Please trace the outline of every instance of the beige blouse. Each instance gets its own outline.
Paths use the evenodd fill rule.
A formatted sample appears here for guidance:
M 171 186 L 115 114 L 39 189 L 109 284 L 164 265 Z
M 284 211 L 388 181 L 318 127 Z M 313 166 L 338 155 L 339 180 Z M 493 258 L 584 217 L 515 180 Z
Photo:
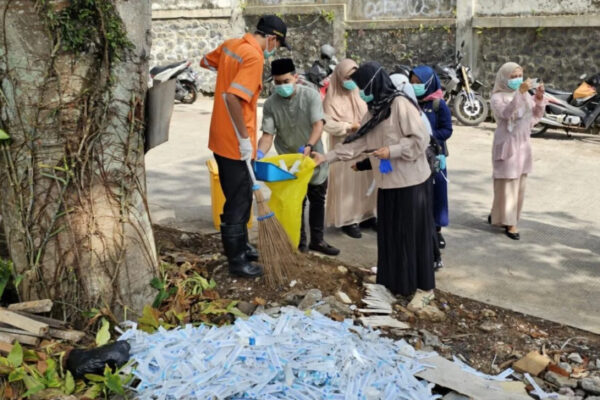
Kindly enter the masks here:
M 362 153 L 370 152 L 386 146 L 390 148 L 390 159 L 393 170 L 387 174 L 380 174 L 379 169 L 379 159 L 370 157 L 376 183 L 378 188 L 385 189 L 403 188 L 420 184 L 426 181 L 432 173 L 426 158 L 425 152 L 430 140 L 429 135 L 418 111 L 412 103 L 404 97 L 397 96 L 392 103 L 390 117 L 383 121 L 365 135 L 349 144 L 339 144 L 325 156 L 328 162 L 334 162 L 339 160 L 346 161 L 357 157 Z M 371 114 L 367 113 L 362 122 L 363 124 L 371 118 Z

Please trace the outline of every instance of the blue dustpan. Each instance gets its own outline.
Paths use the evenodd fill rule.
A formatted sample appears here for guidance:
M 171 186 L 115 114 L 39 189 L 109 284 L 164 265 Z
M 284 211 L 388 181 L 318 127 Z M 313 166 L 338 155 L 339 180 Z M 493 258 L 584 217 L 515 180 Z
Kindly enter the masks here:
M 294 175 L 269 162 L 254 161 L 254 169 L 255 175 L 257 180 L 269 182 L 274 182 L 297 179 L 298 178 Z

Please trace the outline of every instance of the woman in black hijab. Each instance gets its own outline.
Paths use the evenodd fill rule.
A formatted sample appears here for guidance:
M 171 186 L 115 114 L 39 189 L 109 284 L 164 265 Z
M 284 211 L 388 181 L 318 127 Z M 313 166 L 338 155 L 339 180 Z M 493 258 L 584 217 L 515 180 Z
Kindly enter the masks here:
M 384 285 L 394 293 L 409 296 L 418 289 L 431 290 L 435 287 L 433 264 L 433 216 L 431 206 L 431 171 L 424 152 L 429 144 L 429 134 L 420 116 L 418 106 L 396 89 L 388 75 L 377 61 L 362 64 L 351 77 L 361 89 L 361 97 L 368 103 L 369 111 L 363 120 L 361 128 L 325 156 L 313 152 L 317 164 L 352 159 L 363 153 L 369 154 L 378 188 L 378 258 L 377 283 Z

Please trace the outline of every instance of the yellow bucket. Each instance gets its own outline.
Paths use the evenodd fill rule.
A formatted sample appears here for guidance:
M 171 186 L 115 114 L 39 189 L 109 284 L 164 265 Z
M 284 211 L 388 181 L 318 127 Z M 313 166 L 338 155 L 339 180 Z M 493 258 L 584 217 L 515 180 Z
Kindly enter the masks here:
M 220 215 L 222 214 L 225 201 L 225 197 L 220 184 L 218 166 L 214 159 L 206 160 L 206 164 L 210 174 L 210 181 L 211 197 L 213 221 L 216 230 L 220 230 L 220 223 L 221 225 Z M 248 224 L 249 229 L 252 225 L 253 215 L 251 210 L 250 218 Z

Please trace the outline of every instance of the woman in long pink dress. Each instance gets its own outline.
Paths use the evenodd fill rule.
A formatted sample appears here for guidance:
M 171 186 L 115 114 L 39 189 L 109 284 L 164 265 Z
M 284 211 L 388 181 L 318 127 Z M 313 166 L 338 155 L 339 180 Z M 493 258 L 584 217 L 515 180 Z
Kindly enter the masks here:
M 358 223 L 374 218 L 377 199 L 376 191 L 369 190 L 374 178 L 372 171 L 353 171 L 352 167 L 357 160 L 350 160 L 331 164 L 329 168 L 329 184 L 326 202 L 326 225 L 341 228 L 349 237 L 358 238 L 362 237 Z M 338 144 L 343 142 L 349 134 L 354 133 L 360 126 L 360 122 L 368 111 L 367 104 L 359 97 L 359 89 L 350 77 L 359 67 L 352 59 L 345 59 L 337 65 L 330 78 L 330 85 L 324 100 L 323 107 L 326 117 L 325 132 L 329 133 L 329 151 Z
M 491 107 L 497 122 L 497 126 L 494 136 L 492 155 L 494 190 L 494 198 L 491 213 L 488 217 L 488 223 L 504 227 L 506 235 L 513 240 L 520 240 L 520 235 L 517 227 L 523 205 L 527 175 L 532 171 L 532 150 L 530 140 L 531 129 L 543 115 L 546 103 L 543 84 L 539 84 L 534 97 L 528 93 L 532 85 L 529 79 L 523 81 L 523 68 L 514 62 L 508 62 L 501 67 L 497 74 L 491 100 Z

